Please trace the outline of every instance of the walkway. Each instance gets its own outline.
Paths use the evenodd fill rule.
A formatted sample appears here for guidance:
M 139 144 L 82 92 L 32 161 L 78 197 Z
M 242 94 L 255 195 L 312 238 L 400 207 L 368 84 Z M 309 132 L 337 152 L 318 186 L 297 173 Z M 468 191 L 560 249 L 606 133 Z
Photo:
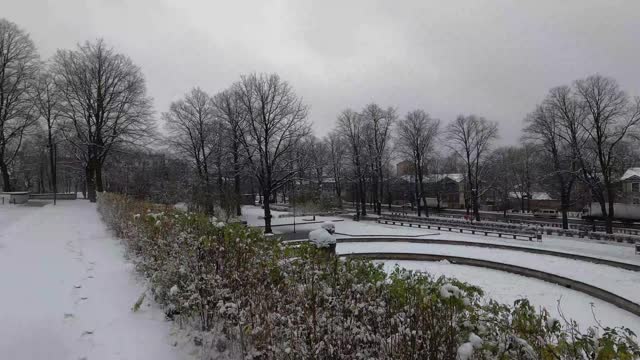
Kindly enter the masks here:
M 95 205 L 83 200 L 70 201 L 60 201 L 56 207 L 49 205 L 41 208 L 13 207 L 0 207 L 0 222 L 3 226 L 0 231 L 0 282 L 2 289 L 0 300 L 0 354 L 7 359 L 177 359 L 192 358 L 186 355 L 189 345 L 179 344 L 171 333 L 171 324 L 165 321 L 163 311 L 146 301 L 138 312 L 132 312 L 131 308 L 145 288 L 136 277 L 132 265 L 125 261 L 122 246 L 108 232 L 96 211 Z

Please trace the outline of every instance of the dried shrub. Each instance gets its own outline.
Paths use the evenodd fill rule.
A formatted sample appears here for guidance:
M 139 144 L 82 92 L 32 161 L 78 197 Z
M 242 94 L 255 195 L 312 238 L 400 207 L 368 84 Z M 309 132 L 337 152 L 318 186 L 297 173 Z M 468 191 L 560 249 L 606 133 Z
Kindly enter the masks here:
M 223 224 L 202 214 L 176 211 L 172 208 L 136 201 L 116 194 L 103 194 L 99 199 L 99 208 L 104 220 L 124 242 L 139 271 L 150 279 L 151 291 L 156 301 L 165 307 L 168 318 L 203 332 L 222 332 L 227 340 L 216 339 L 211 348 L 228 351 L 227 341 L 234 343 L 239 356 L 246 358 L 278 359 L 633 359 L 640 355 L 634 334 L 623 328 L 588 329 L 586 333 L 580 333 L 575 325 L 551 319 L 546 311 L 538 312 L 524 299 L 511 306 L 483 301 L 481 289 L 452 279 L 398 269 L 387 275 L 379 265 L 368 261 L 339 259 L 325 254 L 310 246 L 286 247 L 277 241 L 239 224 Z

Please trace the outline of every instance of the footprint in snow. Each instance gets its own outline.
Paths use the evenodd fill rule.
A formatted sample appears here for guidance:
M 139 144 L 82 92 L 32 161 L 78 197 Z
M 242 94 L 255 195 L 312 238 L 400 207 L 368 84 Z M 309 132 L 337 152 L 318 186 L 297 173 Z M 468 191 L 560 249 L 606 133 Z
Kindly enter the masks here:
M 92 330 L 87 330 L 83 332 L 81 336 L 86 336 L 93 335 L 94 331 Z
M 79 289 L 83 286 L 79 285 L 74 285 L 75 290 L 76 289 Z
M 81 297 L 80 300 L 84 300 L 82 301 L 87 300 L 88 300 L 88 297 Z

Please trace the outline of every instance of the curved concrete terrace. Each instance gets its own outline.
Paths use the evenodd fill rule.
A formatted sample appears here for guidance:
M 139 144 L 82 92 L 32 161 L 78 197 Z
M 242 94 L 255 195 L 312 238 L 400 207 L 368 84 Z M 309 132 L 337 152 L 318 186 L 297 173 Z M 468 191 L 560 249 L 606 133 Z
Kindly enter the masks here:
M 394 237 L 387 236 L 383 237 L 357 237 L 341 238 L 337 239 L 337 243 L 349 243 L 362 242 L 366 243 L 377 242 L 381 243 L 394 242 L 429 244 L 440 244 L 458 246 L 469 246 L 485 248 L 491 248 L 523 252 L 561 257 L 569 259 L 583 261 L 610 266 L 628 270 L 640 272 L 640 265 L 583 255 L 524 246 L 518 246 L 486 242 L 463 241 L 458 240 L 435 239 L 411 237 Z
M 553 283 L 581 292 L 614 305 L 637 316 L 640 316 L 640 305 L 611 292 L 583 282 L 554 274 L 542 271 L 514 265 L 479 259 L 447 255 L 406 253 L 350 253 L 346 254 L 340 254 L 341 257 L 349 257 L 362 258 L 374 260 L 397 260 L 430 261 L 439 261 L 446 260 L 454 264 L 482 267 L 502 271 L 504 271 Z
M 508 249 L 454 245 L 434 242 L 430 243 L 404 242 L 386 241 L 388 242 L 339 242 L 335 251 L 339 254 L 380 253 L 406 253 L 422 255 L 434 255 L 470 258 L 521 267 L 548 273 L 578 281 L 600 288 L 636 303 L 640 303 L 640 273 L 636 271 L 580 260 Z

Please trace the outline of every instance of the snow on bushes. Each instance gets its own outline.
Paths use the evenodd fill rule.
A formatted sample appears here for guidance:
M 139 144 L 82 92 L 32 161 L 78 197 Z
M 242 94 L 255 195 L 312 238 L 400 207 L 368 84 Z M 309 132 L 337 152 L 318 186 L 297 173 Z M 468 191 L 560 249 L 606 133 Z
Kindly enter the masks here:
M 391 275 L 369 261 L 341 260 L 307 244 L 288 248 L 272 238 L 238 224 L 219 225 L 203 215 L 135 201 L 115 194 L 101 194 L 98 205 L 104 220 L 125 243 L 137 269 L 149 278 L 151 295 L 166 308 L 167 317 L 202 334 L 221 333 L 224 337 L 204 346 L 229 353 L 235 350 L 237 358 L 284 359 L 514 359 L 630 359 L 640 354 L 632 334 L 626 329 L 590 329 L 582 334 L 573 326 L 560 326 L 559 322 L 550 321 L 547 311 L 537 312 L 525 299 L 509 306 L 491 301 L 485 304 L 480 289 L 458 281 L 397 269 Z

